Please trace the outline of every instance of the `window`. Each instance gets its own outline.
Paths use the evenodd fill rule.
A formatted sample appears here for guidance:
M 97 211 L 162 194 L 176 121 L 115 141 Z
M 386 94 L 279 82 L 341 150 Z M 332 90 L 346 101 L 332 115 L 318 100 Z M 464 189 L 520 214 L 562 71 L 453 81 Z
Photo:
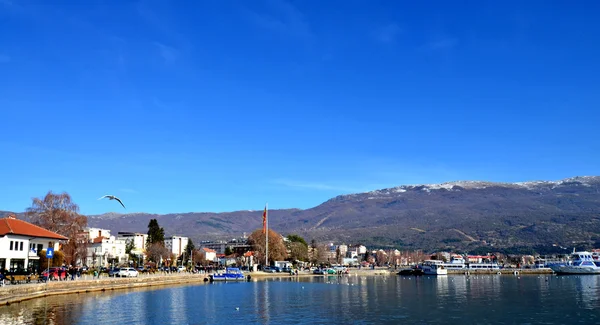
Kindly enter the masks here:
M 37 244 L 37 251 L 38 253 L 42 251 L 43 249 L 43 244 Z
M 23 251 L 23 243 L 21 240 L 20 245 L 20 249 L 18 250 Z
M 13 250 L 13 241 L 10 241 L 10 250 Z

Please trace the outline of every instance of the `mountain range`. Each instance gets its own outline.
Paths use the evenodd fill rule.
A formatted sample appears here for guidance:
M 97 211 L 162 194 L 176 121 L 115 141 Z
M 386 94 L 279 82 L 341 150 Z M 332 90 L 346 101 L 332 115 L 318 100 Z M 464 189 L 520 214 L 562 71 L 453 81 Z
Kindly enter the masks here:
M 328 242 L 352 244 L 359 243 L 376 247 L 393 247 L 403 250 L 445 250 L 479 252 L 491 251 L 524 252 L 532 250 L 552 251 L 570 249 L 576 246 L 589 248 L 600 243 L 600 176 L 585 176 L 553 181 L 542 181 L 515 183 L 504 183 L 473 181 L 459 181 L 440 184 L 408 185 L 362 193 L 338 196 L 310 209 L 291 209 L 269 210 L 269 228 L 285 235 L 293 233 L 303 236 L 307 241 Z M 149 219 L 155 218 L 168 235 L 174 234 L 188 236 L 195 241 L 233 238 L 242 236 L 262 227 L 262 211 L 237 211 L 225 213 L 209 213 L 197 212 L 165 214 L 161 215 L 145 213 L 120 214 L 112 213 L 88 216 L 88 225 L 118 231 L 146 232 Z

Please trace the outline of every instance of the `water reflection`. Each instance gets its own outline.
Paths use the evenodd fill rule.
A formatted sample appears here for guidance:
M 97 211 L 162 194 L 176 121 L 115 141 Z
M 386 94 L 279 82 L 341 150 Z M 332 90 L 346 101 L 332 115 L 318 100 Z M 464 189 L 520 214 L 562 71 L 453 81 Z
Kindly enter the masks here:
M 295 323 L 301 324 L 362 323 L 394 324 L 406 322 L 438 323 L 457 322 L 484 323 L 541 323 L 557 324 L 572 323 L 573 318 L 582 323 L 595 323 L 599 321 L 596 310 L 599 306 L 600 277 L 596 276 L 459 276 L 427 277 L 375 276 L 369 277 L 352 275 L 308 278 L 285 277 L 244 283 L 218 283 L 203 285 L 140 289 L 53 297 L 38 299 L 0 308 L 0 324 L 197 324 L 254 323 L 268 324 Z

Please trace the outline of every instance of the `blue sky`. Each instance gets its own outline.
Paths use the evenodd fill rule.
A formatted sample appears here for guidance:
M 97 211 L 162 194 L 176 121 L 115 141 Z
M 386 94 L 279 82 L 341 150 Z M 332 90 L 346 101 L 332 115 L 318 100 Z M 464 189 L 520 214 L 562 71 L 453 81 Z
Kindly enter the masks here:
M 337 195 L 401 185 L 466 180 L 515 181 L 560 179 L 578 175 L 600 175 L 599 106 L 600 40 L 599 1 L 466 1 L 293 1 L 289 0 L 223 1 L 51 1 L 0 0 L 0 153 L 0 210 L 22 211 L 47 191 L 68 192 L 86 215 L 108 212 L 167 212 L 260 210 L 268 200 L 270 208 L 309 208 Z M 120 196 L 129 208 L 125 211 L 116 202 L 96 200 L 105 193 Z

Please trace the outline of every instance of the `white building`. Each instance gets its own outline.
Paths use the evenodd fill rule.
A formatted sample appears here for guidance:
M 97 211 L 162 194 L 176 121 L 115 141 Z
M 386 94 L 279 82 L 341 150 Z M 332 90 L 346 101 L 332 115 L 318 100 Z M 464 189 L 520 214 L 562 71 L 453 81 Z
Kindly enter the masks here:
M 86 233 L 88 241 L 91 242 L 95 239 L 100 237 L 109 238 L 111 237 L 110 230 L 98 228 L 97 228 L 88 227 L 84 228 L 84 233 Z
M 181 256 L 184 253 L 189 241 L 188 237 L 178 236 L 174 235 L 170 237 L 165 239 L 165 246 L 169 251 L 177 256 Z
M 340 252 L 340 256 L 345 257 L 347 255 L 348 249 L 348 245 L 342 244 L 343 245 L 339 245 L 338 248 Z
M 200 252 L 204 259 L 208 262 L 212 262 L 216 261 L 217 252 L 210 248 L 204 247 L 200 249 Z
M 50 247 L 56 251 L 60 249 L 59 241 L 67 242 L 68 238 L 22 220 L 17 219 L 13 216 L 8 217 L 0 219 L 0 269 L 30 269 L 34 271 L 38 271 L 39 265 L 39 258 L 37 253 Z
M 110 265 L 115 266 L 125 264 L 128 262 L 128 256 L 125 251 L 126 245 L 124 240 L 117 239 L 113 236 L 108 238 L 98 237 L 88 244 L 86 263 L 89 266 L 106 267 Z
M 132 240 L 135 246 L 131 253 L 137 255 L 145 255 L 145 249 L 148 237 L 148 235 L 143 233 L 127 232 L 118 232 L 117 239 L 122 240 L 126 242 Z

